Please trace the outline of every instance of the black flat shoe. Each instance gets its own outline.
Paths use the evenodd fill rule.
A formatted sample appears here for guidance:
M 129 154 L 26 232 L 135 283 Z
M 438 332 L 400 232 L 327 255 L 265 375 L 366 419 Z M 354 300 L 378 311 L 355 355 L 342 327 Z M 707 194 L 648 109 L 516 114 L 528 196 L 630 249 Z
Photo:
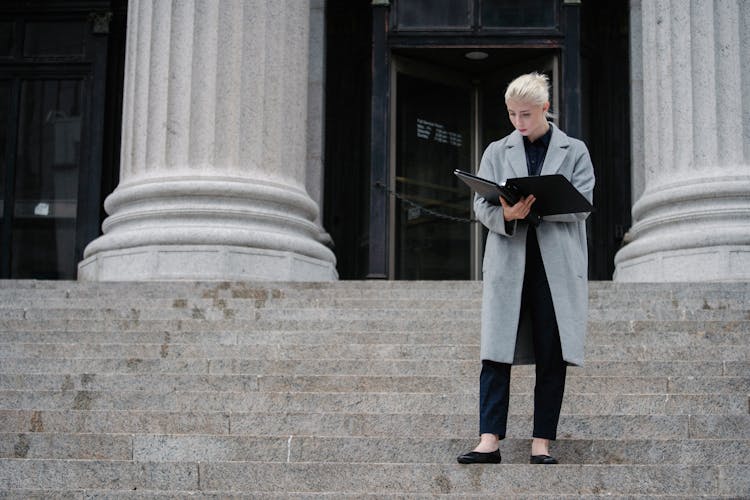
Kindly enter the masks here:
M 458 464 L 497 464 L 501 463 L 501 454 L 498 448 L 496 451 L 487 453 L 472 451 L 457 457 Z
M 558 460 L 553 457 L 548 455 L 531 455 L 529 464 L 558 464 Z

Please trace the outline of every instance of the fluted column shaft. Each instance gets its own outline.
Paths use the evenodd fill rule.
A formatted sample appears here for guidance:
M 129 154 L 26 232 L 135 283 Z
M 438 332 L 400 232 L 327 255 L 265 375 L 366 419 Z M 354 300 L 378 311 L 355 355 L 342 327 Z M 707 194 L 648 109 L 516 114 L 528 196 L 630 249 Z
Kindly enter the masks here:
M 742 0 L 631 0 L 631 31 L 633 162 L 634 223 L 626 238 L 627 243 L 616 255 L 615 279 L 621 281 L 689 281 L 750 279 L 750 34 L 750 3 Z
M 310 5 L 308 0 L 129 0 L 120 183 L 105 202 L 104 235 L 87 246 L 79 271 L 79 279 L 117 280 L 170 279 L 236 279 L 325 280 L 336 279 L 334 254 L 321 242 L 326 235 L 318 223 L 318 204 L 307 194 L 307 109 Z

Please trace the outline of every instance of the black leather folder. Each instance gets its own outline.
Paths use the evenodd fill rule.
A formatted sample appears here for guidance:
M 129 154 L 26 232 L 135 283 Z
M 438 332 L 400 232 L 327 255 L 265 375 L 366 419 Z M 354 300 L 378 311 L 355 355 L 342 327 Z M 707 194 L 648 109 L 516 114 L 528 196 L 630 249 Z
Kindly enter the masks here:
M 509 205 L 515 204 L 521 197 L 533 194 L 536 200 L 532 206 L 532 210 L 527 219 L 530 223 L 537 225 L 544 216 L 560 214 L 584 212 L 590 212 L 595 209 L 582 194 L 562 175 L 558 174 L 534 176 L 508 179 L 500 184 L 457 169 L 453 172 L 474 191 L 484 198 L 489 204 L 500 205 L 499 199 L 501 195 Z

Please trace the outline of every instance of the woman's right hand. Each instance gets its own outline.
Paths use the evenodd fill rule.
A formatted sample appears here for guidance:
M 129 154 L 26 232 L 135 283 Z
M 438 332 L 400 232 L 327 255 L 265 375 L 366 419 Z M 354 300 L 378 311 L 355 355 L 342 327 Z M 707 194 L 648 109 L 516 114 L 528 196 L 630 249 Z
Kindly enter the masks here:
M 517 203 L 512 206 L 507 203 L 501 196 L 500 199 L 503 209 L 503 213 L 505 221 L 521 220 L 526 218 L 530 211 L 532 205 L 536 199 L 532 194 L 527 197 L 522 197 Z

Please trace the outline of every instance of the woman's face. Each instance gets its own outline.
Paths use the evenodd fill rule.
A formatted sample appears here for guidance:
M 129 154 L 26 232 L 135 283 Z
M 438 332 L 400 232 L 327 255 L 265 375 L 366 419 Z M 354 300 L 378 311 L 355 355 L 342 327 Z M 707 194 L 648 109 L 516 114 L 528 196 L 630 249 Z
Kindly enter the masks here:
M 545 114 L 549 107 L 549 101 L 541 105 L 518 101 L 511 100 L 506 102 L 506 106 L 508 111 L 510 120 L 515 128 L 524 136 L 528 136 L 529 140 L 533 141 L 542 136 L 547 130 L 548 126 Z

